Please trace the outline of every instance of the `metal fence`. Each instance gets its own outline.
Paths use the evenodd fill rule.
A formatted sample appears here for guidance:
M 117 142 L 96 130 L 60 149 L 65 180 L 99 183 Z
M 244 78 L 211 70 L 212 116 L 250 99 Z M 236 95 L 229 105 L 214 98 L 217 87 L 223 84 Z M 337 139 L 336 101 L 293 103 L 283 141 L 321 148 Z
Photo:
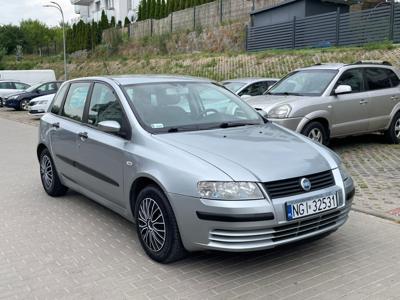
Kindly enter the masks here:
M 266 26 L 250 27 L 247 30 L 246 47 L 248 51 L 255 51 L 267 49 L 289 49 L 315 47 L 342 46 L 357 46 L 380 41 L 389 40 L 395 42 L 400 42 L 400 4 L 392 4 L 388 3 L 383 6 L 357 12 L 340 13 L 339 9 L 335 12 L 322 14 L 299 19 L 294 18 L 293 21 Z

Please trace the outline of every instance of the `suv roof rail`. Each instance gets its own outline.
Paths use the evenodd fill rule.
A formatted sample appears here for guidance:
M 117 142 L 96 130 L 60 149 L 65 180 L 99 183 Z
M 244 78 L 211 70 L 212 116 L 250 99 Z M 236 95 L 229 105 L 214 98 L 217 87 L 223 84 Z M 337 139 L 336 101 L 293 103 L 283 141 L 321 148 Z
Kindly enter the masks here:
M 391 63 L 387 61 L 375 60 L 362 60 L 358 61 L 352 64 L 370 64 L 381 65 L 392 66 L 392 64 Z

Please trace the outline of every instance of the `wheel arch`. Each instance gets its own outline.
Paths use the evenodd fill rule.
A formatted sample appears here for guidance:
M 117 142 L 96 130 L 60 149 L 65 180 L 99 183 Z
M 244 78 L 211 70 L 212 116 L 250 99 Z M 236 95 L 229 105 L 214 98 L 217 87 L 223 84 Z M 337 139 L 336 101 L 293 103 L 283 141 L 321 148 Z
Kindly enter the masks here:
M 135 206 L 138 194 L 139 194 L 141 190 L 147 186 L 152 185 L 153 185 L 157 187 L 163 192 L 165 196 L 168 200 L 169 201 L 168 195 L 165 189 L 161 183 L 156 179 L 152 176 L 145 174 L 147 175 L 141 175 L 134 180 L 130 186 L 129 197 L 130 211 L 134 219 L 135 210 Z
M 327 112 L 321 112 L 323 113 L 319 113 L 311 114 L 302 119 L 302 120 L 298 126 L 296 131 L 301 133 L 306 126 L 312 122 L 318 122 L 322 124 L 326 129 L 328 134 L 328 137 L 330 137 L 331 131 L 331 125 Z
M 37 147 L 37 157 L 39 161 L 40 157 L 40 153 L 41 154 L 43 150 L 48 149 L 46 145 L 42 143 L 40 143 Z

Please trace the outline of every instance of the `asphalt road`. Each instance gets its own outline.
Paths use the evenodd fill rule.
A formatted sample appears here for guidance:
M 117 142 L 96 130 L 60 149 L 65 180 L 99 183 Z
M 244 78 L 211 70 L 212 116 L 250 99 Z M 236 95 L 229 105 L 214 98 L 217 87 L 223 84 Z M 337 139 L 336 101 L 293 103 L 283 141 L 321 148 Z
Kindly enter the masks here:
M 323 240 L 255 253 L 231 254 L 211 252 L 193 254 L 183 261 L 168 265 L 157 264 L 147 258 L 141 248 L 132 224 L 101 206 L 86 198 L 73 192 L 68 193 L 65 197 L 54 199 L 47 196 L 41 187 L 35 151 L 38 128 L 8 120 L 0 119 L 0 235 L 0 299 L 177 299 L 235 299 L 340 299 L 400 299 L 400 225 L 390 221 L 353 211 L 348 222 L 340 230 Z

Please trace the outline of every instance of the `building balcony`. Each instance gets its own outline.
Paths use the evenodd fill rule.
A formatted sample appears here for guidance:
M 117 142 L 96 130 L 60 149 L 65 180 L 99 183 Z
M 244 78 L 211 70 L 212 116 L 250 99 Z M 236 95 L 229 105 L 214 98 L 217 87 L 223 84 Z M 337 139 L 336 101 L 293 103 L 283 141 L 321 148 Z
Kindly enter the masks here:
M 87 6 L 91 5 L 94 1 L 95 0 L 71 0 L 71 3 L 74 5 L 78 5 Z

